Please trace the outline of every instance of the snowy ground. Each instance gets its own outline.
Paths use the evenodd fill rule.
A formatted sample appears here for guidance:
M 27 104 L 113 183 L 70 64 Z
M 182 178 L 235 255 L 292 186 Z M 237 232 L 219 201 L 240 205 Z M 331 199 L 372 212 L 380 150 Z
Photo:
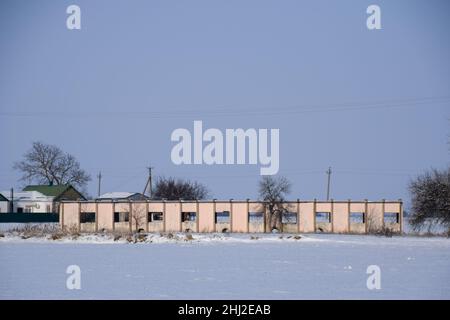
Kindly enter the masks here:
M 185 235 L 180 234 L 171 239 L 157 235 L 147 238 L 144 243 L 129 244 L 124 238 L 116 242 L 109 236 L 86 236 L 73 240 L 69 238 L 54 241 L 43 238 L 22 239 L 15 234 L 6 234 L 0 241 L 0 299 L 54 299 L 58 298 L 79 299 L 131 299 L 135 298 L 150 299 L 412 299 L 450 299 L 450 239 L 439 237 L 387 237 L 318 234 L 304 235 L 299 240 L 278 235 L 193 235 L 194 240 L 185 241 Z M 78 265 L 81 269 L 81 290 L 67 290 L 66 285 L 66 268 L 70 265 Z M 366 284 L 367 276 L 366 271 L 369 265 L 378 265 L 381 269 L 381 290 L 368 290 Z

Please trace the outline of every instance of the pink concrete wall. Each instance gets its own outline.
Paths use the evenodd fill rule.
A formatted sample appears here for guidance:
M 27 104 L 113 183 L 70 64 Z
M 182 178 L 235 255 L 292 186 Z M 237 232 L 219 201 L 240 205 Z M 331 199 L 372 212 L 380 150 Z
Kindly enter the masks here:
M 115 203 L 115 212 L 130 212 L 130 203 Z
M 195 221 L 188 221 L 182 222 L 182 231 L 197 232 L 198 232 L 198 223 L 199 215 L 198 211 L 197 204 L 196 202 L 181 202 L 181 211 L 184 212 L 195 212 L 196 214 Z
M 331 212 L 332 210 L 332 204 L 330 203 L 318 203 L 320 202 L 316 203 L 316 212 Z
M 96 232 L 96 228 L 95 223 L 80 223 L 80 231 L 83 232 Z
M 181 202 L 182 208 L 182 212 L 197 212 L 197 206 L 196 202 Z
M 80 220 L 84 213 L 95 213 L 96 211 L 96 207 L 95 203 L 81 203 L 80 208 Z M 95 222 L 89 223 L 81 223 L 80 221 L 80 231 L 83 232 L 95 232 L 96 230 L 96 224 Z
M 231 212 L 231 202 L 221 202 L 217 201 L 216 204 L 216 212 L 228 211 Z
M 79 227 L 79 204 L 77 203 L 64 203 L 63 216 L 62 218 L 63 222 L 63 227 L 65 228 L 74 229 L 78 229 Z
M 154 202 L 148 203 L 144 202 L 120 203 L 100 202 L 96 203 L 92 202 L 62 202 L 61 207 L 60 223 L 65 227 L 70 227 L 89 232 L 102 229 L 129 232 L 131 226 L 134 231 L 141 229 L 151 232 L 177 232 L 188 229 L 197 232 L 219 232 L 225 229 L 232 232 L 264 232 L 264 225 L 260 223 L 248 223 L 248 212 L 263 212 L 263 203 L 252 201 L 221 201 L 213 202 Z M 299 211 L 298 223 L 283 224 L 283 232 L 290 232 L 307 232 L 313 232 L 319 228 L 326 232 L 344 233 L 348 232 L 363 233 L 369 228 L 368 232 L 380 230 L 384 226 L 397 232 L 401 231 L 402 207 L 401 202 L 351 202 L 349 211 L 349 203 L 345 201 L 332 203 L 310 202 L 299 202 L 299 209 L 297 209 L 297 202 L 291 202 L 286 204 L 287 211 L 295 213 Z M 96 223 L 85 224 L 79 224 L 79 212 L 96 212 L 97 207 Z M 366 212 L 366 223 L 349 224 L 349 212 Z M 231 215 L 231 223 L 214 224 L 215 212 L 229 211 Z M 318 223 L 315 218 L 315 212 L 331 212 L 332 223 Z M 400 223 L 384 223 L 384 212 L 399 212 Z M 114 212 L 129 212 L 130 222 L 113 223 Z M 181 223 L 181 211 L 197 213 L 197 221 Z M 147 223 L 147 212 L 163 212 L 163 221 Z M 142 215 L 142 219 L 137 219 L 137 212 Z
M 170 202 L 166 203 L 166 217 L 165 221 L 166 229 L 167 232 L 176 232 L 181 231 L 181 203 L 176 203 Z
M 350 221 L 349 220 L 350 225 L 349 232 L 354 233 L 361 234 L 366 232 L 367 220 L 366 203 L 364 202 L 360 202 L 356 203 L 352 202 L 350 204 L 350 213 L 364 213 L 365 219 L 365 223 L 357 223 Z M 350 220 L 350 215 L 349 218 Z
M 334 203 L 333 206 L 333 213 L 332 211 L 333 219 L 332 217 L 333 225 L 333 232 L 338 233 L 345 233 L 349 231 L 349 222 L 348 203 Z
M 292 203 L 287 203 L 284 207 L 287 211 L 293 213 L 297 215 L 297 220 L 289 223 L 283 223 L 282 231 L 285 232 L 290 233 L 294 233 L 298 232 L 299 221 L 298 210 L 298 203 L 294 202 Z
M 386 202 L 384 206 L 385 206 L 385 208 L 384 212 L 397 213 L 399 214 L 398 218 L 400 222 L 384 222 L 384 226 L 395 232 L 400 232 L 402 219 L 401 214 L 402 209 L 400 203 L 394 203 Z
M 81 203 L 80 208 L 82 213 L 83 212 L 96 212 L 96 204 L 94 203 Z
M 306 202 L 301 202 L 300 205 L 300 232 L 304 232 L 306 233 L 311 232 L 315 232 L 315 227 L 314 220 L 315 222 L 314 214 L 315 216 L 314 210 L 314 206 L 312 202 L 304 203 Z
M 148 206 L 148 212 L 162 212 L 163 214 L 163 219 L 162 221 L 158 221 L 148 222 L 148 231 L 151 232 L 164 232 L 164 222 L 166 218 L 164 211 L 164 203 L 149 203 Z
M 261 233 L 265 232 L 265 228 L 269 228 L 267 226 L 267 220 L 265 224 L 265 219 L 267 219 L 265 209 L 263 205 L 259 205 L 254 203 L 249 203 L 249 212 L 253 212 L 262 213 L 262 220 L 257 222 L 253 221 L 252 222 L 248 221 L 248 231 L 250 232 L 254 232 Z
M 148 217 L 147 204 L 145 203 L 132 203 L 131 210 L 131 214 L 130 218 L 132 223 L 132 230 L 137 231 L 141 229 L 145 231 L 148 231 Z
M 215 232 L 215 219 L 214 204 L 212 203 L 199 203 L 199 232 Z
M 319 221 L 316 217 L 315 224 L 315 230 L 319 232 L 325 232 L 329 233 L 333 231 L 332 226 L 333 215 L 332 212 L 332 207 L 331 203 L 316 203 L 316 213 L 319 212 L 330 212 L 331 214 L 330 218 L 332 222 Z
M 227 231 L 229 232 L 231 228 L 231 223 L 232 215 L 231 210 L 232 212 L 232 206 L 231 202 L 227 201 L 216 201 L 216 208 L 215 212 L 221 212 L 226 211 L 230 212 L 230 217 L 229 222 L 221 222 L 215 223 L 215 227 L 214 227 L 216 232 L 223 232 Z
M 123 213 L 128 212 L 129 214 L 129 219 L 131 219 L 127 222 L 115 222 L 114 225 L 114 230 L 118 232 L 129 232 L 131 231 L 132 223 L 131 225 L 132 220 L 131 211 L 131 203 L 126 202 L 128 203 L 115 203 L 114 210 L 114 212 L 121 212 Z
M 149 203 L 148 210 L 150 212 L 163 212 L 164 214 L 164 204 L 162 203 Z
M 154 222 L 148 223 L 148 232 L 164 232 L 164 221 L 158 221 Z
M 386 202 L 385 205 L 385 212 L 400 212 L 400 203 L 394 203 Z
M 247 232 L 248 228 L 248 220 L 247 215 L 248 217 L 247 203 L 245 202 L 233 202 L 232 219 L 232 232 Z
M 369 201 L 368 206 L 368 210 L 366 223 L 368 224 L 368 232 L 372 232 L 381 229 L 383 226 L 383 204 L 381 203 L 370 203 Z
M 113 204 L 111 203 L 98 203 L 98 210 L 97 214 L 98 224 L 98 230 L 102 230 L 103 229 L 108 230 L 112 230 L 113 228 Z
M 365 212 L 365 203 L 355 203 L 351 202 L 350 205 L 350 212 Z

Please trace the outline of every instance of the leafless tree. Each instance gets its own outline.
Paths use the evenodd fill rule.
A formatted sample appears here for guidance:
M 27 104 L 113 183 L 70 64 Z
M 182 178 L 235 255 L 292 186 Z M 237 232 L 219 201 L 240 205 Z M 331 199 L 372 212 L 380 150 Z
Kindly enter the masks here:
M 24 154 L 24 159 L 14 164 L 13 168 L 21 172 L 22 174 L 21 180 L 28 183 L 33 182 L 41 184 L 71 184 L 81 189 L 85 189 L 86 185 L 91 179 L 90 175 L 80 168 L 80 164 L 73 155 L 64 152 L 57 146 L 45 144 L 41 142 L 33 142 L 31 149 Z
M 290 193 L 291 189 L 291 184 L 286 178 L 282 177 L 264 176 L 259 183 L 259 196 L 262 201 L 264 201 L 264 210 L 266 217 L 268 231 L 275 229 L 282 231 L 282 217 L 283 213 L 287 211 L 285 204 L 285 200 L 286 195 Z
M 132 221 L 134 224 L 135 230 L 138 231 L 143 228 L 141 227 L 145 227 L 145 224 L 148 223 L 147 218 L 147 213 L 145 204 L 134 204 L 132 207 L 131 211 Z
M 188 180 L 177 179 L 170 177 L 169 178 L 159 177 L 156 182 L 155 186 L 155 190 L 153 194 L 153 198 L 156 199 L 179 200 L 179 199 L 190 200 L 199 200 L 204 199 L 208 196 L 209 192 L 207 188 L 203 185 L 197 182 L 193 182 Z
M 410 182 L 409 189 L 412 197 L 411 204 L 411 224 L 416 230 L 420 230 L 426 223 L 441 225 L 449 229 L 450 232 L 450 167 L 446 168 L 448 169 L 440 170 L 433 169 L 418 177 Z

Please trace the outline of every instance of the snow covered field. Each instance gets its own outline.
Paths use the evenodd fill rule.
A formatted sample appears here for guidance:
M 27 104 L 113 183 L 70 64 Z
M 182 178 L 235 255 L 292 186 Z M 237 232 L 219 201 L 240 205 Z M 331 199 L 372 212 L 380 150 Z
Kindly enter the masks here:
M 99 236 L 87 236 L 72 240 L 23 239 L 9 234 L 0 239 L 0 299 L 54 299 L 58 298 L 79 299 L 131 299 L 135 298 L 150 299 L 412 299 L 450 299 L 450 239 L 439 237 L 387 237 L 318 234 L 304 235 L 298 240 L 274 234 L 264 235 L 193 235 L 194 241 L 185 241 L 185 235 L 180 234 L 178 240 L 155 235 L 144 243 L 129 244 L 123 239 L 116 242 L 111 238 Z M 66 268 L 70 265 L 78 265 L 81 269 L 81 290 L 68 290 L 66 286 Z M 366 284 L 367 276 L 366 271 L 369 265 L 378 265 L 381 269 L 381 290 L 368 290 Z

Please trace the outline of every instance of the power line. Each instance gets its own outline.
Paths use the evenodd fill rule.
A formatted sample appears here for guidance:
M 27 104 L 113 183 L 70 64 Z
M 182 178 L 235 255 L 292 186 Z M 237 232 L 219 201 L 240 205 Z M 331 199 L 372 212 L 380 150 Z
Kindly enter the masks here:
M 357 103 L 324 104 L 318 105 L 300 106 L 280 107 L 258 108 L 246 109 L 241 107 L 237 109 L 225 108 L 217 110 L 213 108 L 203 109 L 196 109 L 188 108 L 175 110 L 157 111 L 124 111 L 106 112 L 78 111 L 79 112 L 57 111 L 4 111 L 0 112 L 0 116 L 7 117 L 89 117 L 96 116 L 123 117 L 128 116 L 142 118 L 142 117 L 163 118 L 181 118 L 192 117 L 198 115 L 203 117 L 220 116 L 270 116 L 286 114 L 299 114 L 323 112 L 357 111 L 381 109 L 386 109 L 406 107 L 411 107 L 423 105 L 431 106 L 443 103 L 450 103 L 450 97 L 445 96 L 441 97 L 433 97 L 413 98 L 398 100 L 389 100 L 373 102 Z

